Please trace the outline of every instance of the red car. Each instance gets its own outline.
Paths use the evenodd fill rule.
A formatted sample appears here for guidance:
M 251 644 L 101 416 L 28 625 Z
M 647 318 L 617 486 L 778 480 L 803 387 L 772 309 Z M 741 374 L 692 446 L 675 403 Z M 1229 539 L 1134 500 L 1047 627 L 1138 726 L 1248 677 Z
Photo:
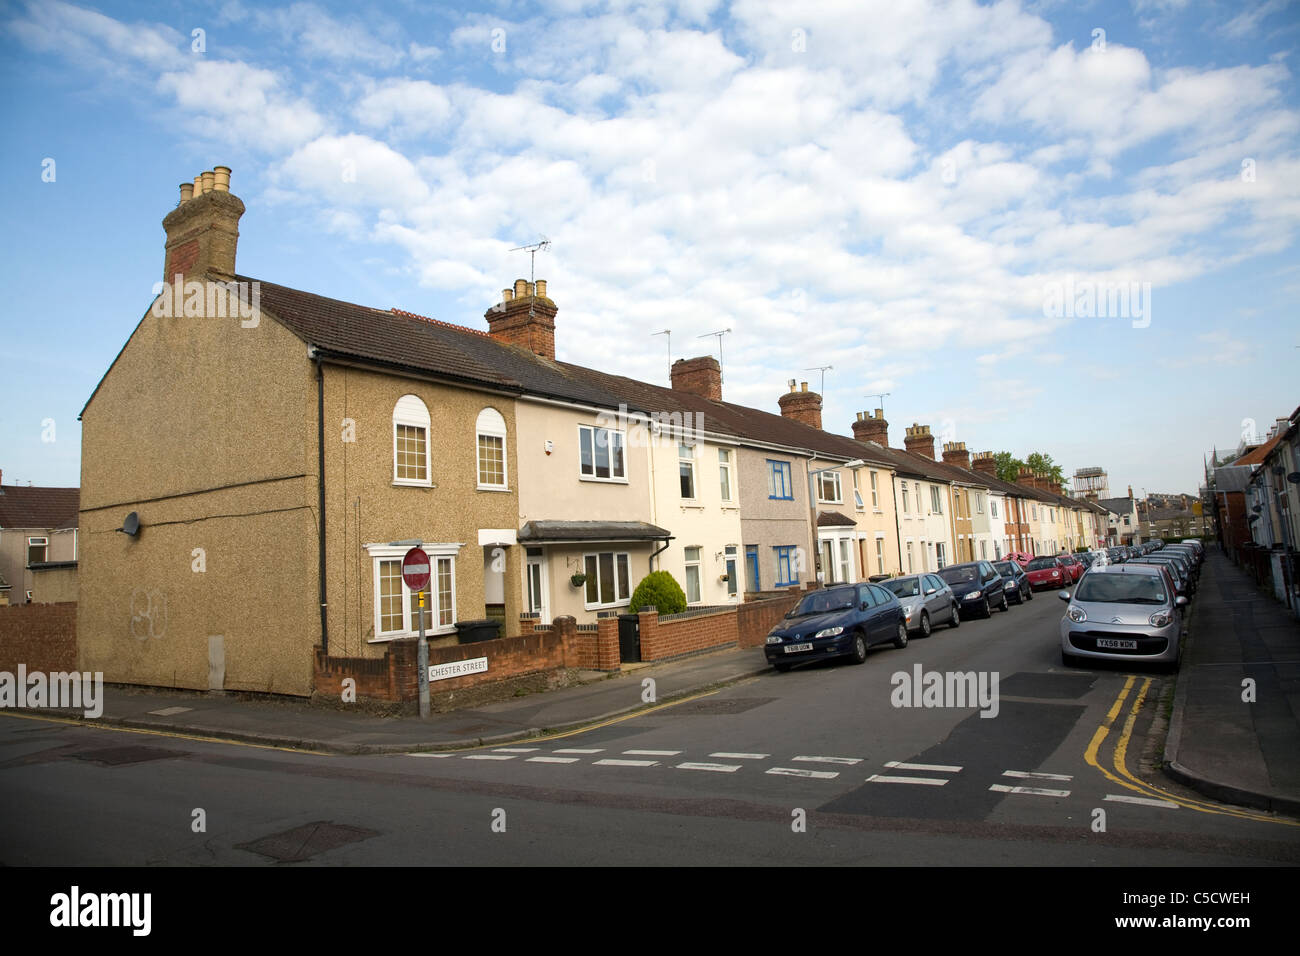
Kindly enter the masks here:
M 1072 580 L 1068 569 L 1059 558 L 1049 556 L 1035 556 L 1025 567 L 1031 589 L 1035 590 L 1052 588 L 1061 589 L 1068 587 Z
M 1056 556 L 1059 561 L 1066 567 L 1070 575 L 1070 582 L 1073 583 L 1078 581 L 1086 570 L 1082 563 L 1076 559 L 1073 555 L 1067 554 L 1061 554 Z

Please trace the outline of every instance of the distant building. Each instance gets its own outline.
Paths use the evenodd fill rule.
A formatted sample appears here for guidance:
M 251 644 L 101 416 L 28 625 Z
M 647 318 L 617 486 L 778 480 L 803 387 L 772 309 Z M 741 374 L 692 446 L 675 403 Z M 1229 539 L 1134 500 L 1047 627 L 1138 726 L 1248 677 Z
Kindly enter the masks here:
M 1072 493 L 1074 497 L 1088 498 L 1093 500 L 1109 498 L 1108 476 L 1105 470 L 1099 467 L 1087 467 L 1076 470 L 1072 486 Z
M 78 523 L 79 489 L 6 485 L 0 484 L 0 603 L 18 604 L 47 601 L 75 600 L 76 588 L 75 580 L 78 551 Z M 45 587 L 52 582 L 57 585 L 52 589 Z

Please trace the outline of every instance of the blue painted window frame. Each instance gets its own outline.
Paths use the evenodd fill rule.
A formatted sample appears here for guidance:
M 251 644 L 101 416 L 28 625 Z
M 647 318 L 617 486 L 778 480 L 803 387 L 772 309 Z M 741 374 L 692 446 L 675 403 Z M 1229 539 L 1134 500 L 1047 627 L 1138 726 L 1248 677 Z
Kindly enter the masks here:
M 770 488 L 769 499 L 776 500 L 793 500 L 792 470 L 790 462 L 768 459 L 769 469 L 769 480 Z M 783 490 L 785 494 L 776 494 L 776 490 Z

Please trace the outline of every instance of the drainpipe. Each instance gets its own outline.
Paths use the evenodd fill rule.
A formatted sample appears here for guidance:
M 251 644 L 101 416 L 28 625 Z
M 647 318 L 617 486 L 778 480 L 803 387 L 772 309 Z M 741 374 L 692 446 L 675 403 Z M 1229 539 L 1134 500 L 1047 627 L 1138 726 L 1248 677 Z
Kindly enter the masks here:
M 318 492 L 319 526 L 318 582 L 322 653 L 328 655 L 329 649 L 327 623 L 326 577 L 326 528 L 325 505 L 325 460 L 324 443 L 325 439 L 323 399 L 323 368 L 319 354 L 313 351 L 316 362 L 318 394 Z
M 649 564 L 649 571 L 653 572 L 655 568 L 655 559 L 657 555 L 668 549 L 670 541 L 675 539 L 671 536 L 664 539 L 662 547 L 655 551 L 650 555 L 648 560 Z
M 899 567 L 899 575 L 906 573 L 902 571 L 903 562 L 903 556 L 901 546 L 901 528 L 898 505 L 899 497 L 897 493 L 899 489 L 895 486 L 894 503 L 894 510 L 896 529 L 896 543 L 898 551 Z

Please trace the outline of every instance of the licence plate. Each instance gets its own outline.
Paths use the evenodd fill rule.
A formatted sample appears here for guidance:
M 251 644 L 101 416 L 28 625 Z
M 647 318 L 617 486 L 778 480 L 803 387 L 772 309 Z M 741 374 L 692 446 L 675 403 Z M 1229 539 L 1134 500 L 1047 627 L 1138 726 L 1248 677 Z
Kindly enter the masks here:
M 798 644 L 788 645 L 784 647 L 784 652 L 787 653 L 809 651 L 813 649 L 813 645 L 810 643 L 802 643 Z
M 1099 638 L 1096 642 L 1098 649 L 1120 649 L 1137 650 L 1137 641 L 1125 639 L 1111 639 Z

